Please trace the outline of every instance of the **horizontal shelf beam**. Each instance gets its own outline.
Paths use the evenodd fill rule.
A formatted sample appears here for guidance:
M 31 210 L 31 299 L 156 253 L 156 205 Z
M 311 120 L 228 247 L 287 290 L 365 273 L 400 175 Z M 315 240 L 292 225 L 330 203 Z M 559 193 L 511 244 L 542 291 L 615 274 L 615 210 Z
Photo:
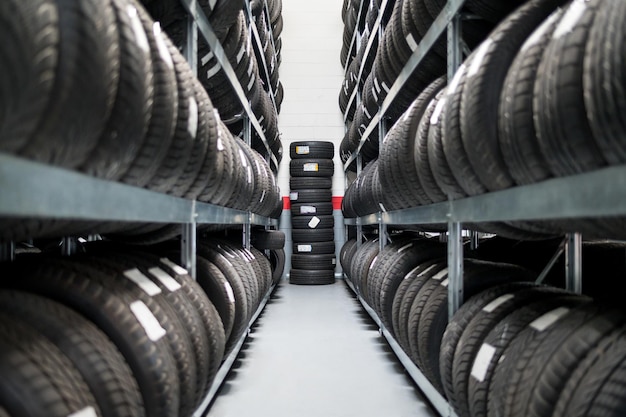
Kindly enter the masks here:
M 27 160 L 0 152 L 0 216 L 8 217 L 53 218 L 81 220 L 150 222 L 163 223 L 193 223 L 240 224 L 247 221 L 249 213 L 218 206 L 184 199 L 120 183 L 98 179 L 84 174 Z M 276 225 L 278 220 L 252 215 L 252 225 Z
M 457 222 L 479 222 L 525 220 L 559 219 L 626 215 L 626 165 L 610 167 L 591 172 L 568 177 L 556 178 L 530 185 L 522 186 L 468 198 L 403 210 L 380 213 L 382 221 L 387 224 L 403 225 Z M 378 213 L 359 218 L 362 225 L 378 224 Z M 351 224 L 356 224 L 356 219 L 350 219 Z

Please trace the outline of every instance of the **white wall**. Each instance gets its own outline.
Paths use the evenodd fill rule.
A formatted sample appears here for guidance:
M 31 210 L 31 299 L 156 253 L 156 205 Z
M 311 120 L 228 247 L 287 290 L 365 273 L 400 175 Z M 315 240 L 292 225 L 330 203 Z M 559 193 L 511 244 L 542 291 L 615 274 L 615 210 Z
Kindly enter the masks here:
M 339 92 L 343 81 L 343 70 L 340 60 L 343 32 L 343 23 L 341 18 L 342 0 L 283 0 L 283 11 L 284 27 L 282 35 L 282 63 L 280 69 L 280 79 L 284 86 L 285 92 L 279 123 L 284 151 L 284 157 L 279 170 L 278 181 L 283 196 L 289 196 L 289 147 L 292 142 L 303 140 L 317 140 L 330 141 L 335 144 L 335 175 L 333 179 L 333 196 L 344 196 L 344 179 L 342 165 L 338 156 L 340 143 L 344 135 L 344 127 L 342 115 L 338 103 Z M 286 249 L 287 258 L 286 273 L 289 273 L 291 248 L 291 232 L 290 211 L 285 211 L 281 220 L 281 229 L 287 234 Z M 335 235 L 338 254 L 344 238 L 341 212 L 335 211 Z

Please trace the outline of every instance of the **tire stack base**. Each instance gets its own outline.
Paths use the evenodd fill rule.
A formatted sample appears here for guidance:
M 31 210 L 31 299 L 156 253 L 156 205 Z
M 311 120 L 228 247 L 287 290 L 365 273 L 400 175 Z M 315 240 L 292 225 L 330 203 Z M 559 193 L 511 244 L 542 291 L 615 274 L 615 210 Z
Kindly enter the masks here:
M 336 265 L 334 235 L 334 224 L 332 198 L 332 186 L 334 146 L 331 142 L 311 141 L 293 142 L 290 147 L 291 162 L 290 167 L 290 197 L 292 209 L 292 237 L 293 243 L 292 268 L 290 272 L 290 283 L 301 285 L 320 285 L 331 284 L 335 282 L 334 274 Z

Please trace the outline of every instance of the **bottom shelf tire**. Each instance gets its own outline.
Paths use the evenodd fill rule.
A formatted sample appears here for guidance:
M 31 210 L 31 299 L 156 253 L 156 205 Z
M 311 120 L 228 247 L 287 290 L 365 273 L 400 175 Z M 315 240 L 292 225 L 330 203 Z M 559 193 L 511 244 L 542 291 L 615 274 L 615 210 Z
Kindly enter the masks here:
M 292 269 L 290 273 L 290 278 L 289 280 L 290 284 L 303 285 L 326 285 L 335 283 L 334 271 L 330 270 L 306 270 Z

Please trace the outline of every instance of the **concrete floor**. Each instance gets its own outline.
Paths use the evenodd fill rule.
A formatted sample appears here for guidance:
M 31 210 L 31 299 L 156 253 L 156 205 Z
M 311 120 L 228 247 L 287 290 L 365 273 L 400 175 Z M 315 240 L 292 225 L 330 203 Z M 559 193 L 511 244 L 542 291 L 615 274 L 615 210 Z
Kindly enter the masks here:
M 314 287 L 293 286 L 283 281 L 259 319 L 208 413 L 209 417 L 384 417 L 428 417 L 436 415 L 413 384 L 367 314 L 342 280 L 333 285 Z

